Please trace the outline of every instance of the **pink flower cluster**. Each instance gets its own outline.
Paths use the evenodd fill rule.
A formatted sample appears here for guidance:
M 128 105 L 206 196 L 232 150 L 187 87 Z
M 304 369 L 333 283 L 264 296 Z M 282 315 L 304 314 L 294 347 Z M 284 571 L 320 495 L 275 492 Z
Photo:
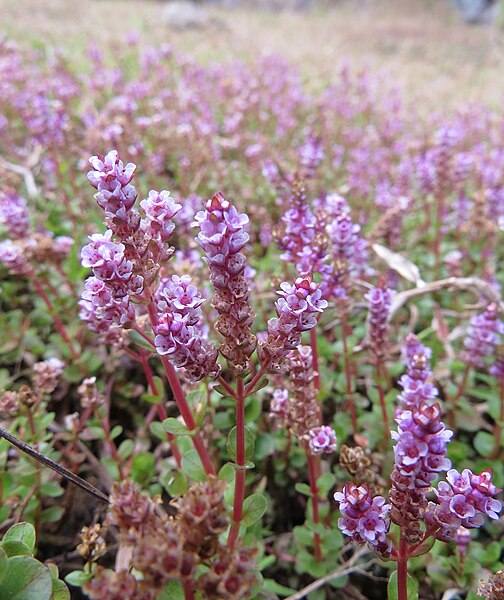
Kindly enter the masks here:
M 462 526 L 469 529 L 480 527 L 484 522 L 484 514 L 496 521 L 502 509 L 502 503 L 492 497 L 501 491 L 492 482 L 492 473 L 491 469 L 484 470 L 478 475 L 473 474 L 469 469 L 465 469 L 460 473 L 454 469 L 450 469 L 447 475 L 447 482 L 440 482 L 436 491 L 439 504 L 429 503 L 429 509 L 426 520 L 429 527 L 439 527 L 436 537 L 445 541 L 450 541 L 456 537 L 458 528 Z
M 184 368 L 187 378 L 192 382 L 198 381 L 207 376 L 214 378 L 220 374 L 220 368 L 217 362 L 217 349 L 212 345 L 205 342 L 201 325 L 202 314 L 200 306 L 204 301 L 196 286 L 191 283 L 191 278 L 188 274 L 181 277 L 174 275 L 169 279 L 162 279 L 155 295 L 157 313 L 157 322 L 154 328 L 155 334 L 155 344 L 158 354 L 167 355 L 177 368 Z
M 237 209 L 219 193 L 213 196 L 206 204 L 206 210 L 200 211 L 195 215 L 195 221 L 201 229 L 197 237 L 197 241 L 203 249 L 206 255 L 205 259 L 210 269 L 211 282 L 217 288 L 227 288 L 230 278 L 242 272 L 246 263 L 245 256 L 239 252 L 249 240 L 249 235 L 244 229 L 250 220 L 246 214 L 239 214 Z
M 312 454 L 332 454 L 336 449 L 336 445 L 337 441 L 334 429 L 330 426 L 322 425 L 322 426 L 314 428 L 309 431 L 309 447 Z
M 409 334 L 403 349 L 403 354 L 406 362 L 407 374 L 402 375 L 398 383 L 402 387 L 402 391 L 398 398 L 404 408 L 412 410 L 419 405 L 423 401 L 428 401 L 434 399 L 438 396 L 438 390 L 433 384 L 426 381 L 431 374 L 430 361 L 432 353 L 431 349 L 421 344 L 414 334 Z
M 353 483 L 347 483 L 342 492 L 336 492 L 333 497 L 338 504 L 342 515 L 338 522 L 339 529 L 346 535 L 351 537 L 357 543 L 367 543 L 377 552 L 383 555 L 390 554 L 391 544 L 386 535 L 390 526 L 390 520 L 387 515 L 391 507 L 386 502 L 382 496 L 374 496 L 366 484 L 358 487 Z
M 26 237 L 29 232 L 29 213 L 27 203 L 23 198 L 12 192 L 7 192 L 0 197 L 0 223 L 4 224 L 11 239 L 20 239 Z
M 366 294 L 365 298 L 368 302 L 368 341 L 372 352 L 378 358 L 382 358 L 385 354 L 387 342 L 388 316 L 392 300 L 392 292 L 383 284 L 375 287 Z
M 499 344 L 500 336 L 504 334 L 504 323 L 499 319 L 498 308 L 495 304 L 491 304 L 482 314 L 476 315 L 471 318 L 466 338 L 464 342 L 465 351 L 462 354 L 462 359 L 469 365 L 475 368 L 482 368 L 485 364 L 485 358 L 494 355 L 495 347 Z
M 454 433 L 446 429 L 441 420 L 441 409 L 438 403 L 430 404 L 422 400 L 418 405 L 409 410 L 404 411 L 395 419 L 399 426 L 397 432 L 392 432 L 392 437 L 397 443 L 394 449 L 395 457 L 395 467 L 402 476 L 409 479 L 411 488 L 428 488 L 439 472 L 449 469 L 451 463 L 446 457 L 446 446 Z
M 95 198 L 100 207 L 103 208 L 107 216 L 116 216 L 123 220 L 126 220 L 127 212 L 131 209 L 137 198 L 137 193 L 135 188 L 131 183 L 136 167 L 134 163 L 128 163 L 125 167 L 116 150 L 112 150 L 105 156 L 101 155 L 93 156 L 89 159 L 89 163 L 93 170 L 88 172 L 87 177 L 89 182 L 97 191 Z

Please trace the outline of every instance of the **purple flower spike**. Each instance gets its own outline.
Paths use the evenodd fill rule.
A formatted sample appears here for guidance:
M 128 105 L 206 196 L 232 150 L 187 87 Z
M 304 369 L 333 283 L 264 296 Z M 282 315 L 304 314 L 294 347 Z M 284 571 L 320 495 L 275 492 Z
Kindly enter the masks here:
M 476 315 L 471 318 L 464 345 L 465 349 L 461 358 L 469 365 L 475 368 L 481 368 L 485 366 L 485 359 L 493 355 L 501 337 L 504 333 L 504 324 L 499 318 L 497 305 L 491 304 L 483 314 Z
M 16 239 L 21 239 L 27 236 L 29 232 L 29 215 L 27 203 L 23 198 L 13 193 L 9 192 L 0 197 L 0 223 L 4 224 L 11 238 Z
M 219 192 L 206 202 L 205 209 L 195 214 L 195 221 L 201 229 L 196 239 L 206 254 L 205 260 L 210 268 L 210 279 L 216 291 L 211 304 L 220 313 L 215 327 L 226 340 L 218 347 L 236 374 L 246 373 L 250 367 L 250 357 L 256 346 L 256 338 L 250 328 L 254 316 L 249 301 L 250 285 L 245 275 L 247 263 L 245 255 L 240 252 L 248 242 L 249 236 L 245 229 L 249 221 L 248 216 L 238 212 L 234 205 Z
M 368 338 L 370 349 L 377 359 L 382 359 L 386 353 L 387 343 L 388 315 L 392 300 L 392 292 L 385 286 L 379 285 L 368 292 L 364 297 L 368 302 Z
M 467 529 L 480 527 L 484 522 L 484 514 L 492 519 L 497 520 L 502 509 L 502 503 L 493 497 L 501 491 L 492 483 L 492 471 L 488 469 L 483 471 L 478 475 L 473 474 L 469 469 L 465 469 L 460 473 L 452 468 L 447 475 L 447 482 L 440 482 L 436 491 L 439 504 L 429 503 L 429 510 L 427 514 L 427 521 L 430 527 L 438 526 L 439 530 L 435 535 L 446 542 L 455 539 L 458 531 L 461 526 Z
M 338 522 L 338 526 L 343 533 L 359 543 L 367 543 L 376 551 L 385 556 L 391 552 L 391 544 L 386 535 L 390 526 L 390 520 L 387 516 L 391 506 L 387 504 L 384 498 L 380 496 L 373 496 L 366 484 L 358 487 L 352 483 L 347 483 L 342 491 L 334 494 L 335 501 L 339 503 L 342 516 Z
M 100 207 L 103 208 L 108 216 L 117 216 L 125 221 L 127 212 L 131 209 L 137 198 L 137 193 L 135 187 L 130 183 L 133 177 L 136 166 L 132 163 L 128 163 L 125 167 L 116 150 L 112 150 L 105 156 L 101 155 L 93 156 L 89 159 L 89 163 L 93 170 L 89 171 L 87 175 L 88 180 L 91 185 L 98 190 L 95 198 Z
M 144 210 L 146 218 L 142 222 L 141 226 L 143 231 L 150 233 L 152 237 L 160 236 L 162 242 L 166 241 L 175 229 L 175 225 L 171 220 L 182 207 L 170 196 L 170 192 L 166 191 L 157 192 L 151 189 L 147 199 L 141 201 L 139 206 Z
M 218 376 L 221 370 L 217 362 L 217 349 L 212 345 L 206 342 L 201 325 L 202 313 L 200 306 L 204 302 L 197 288 L 192 284 L 190 276 L 186 275 L 179 277 L 174 275 L 169 279 L 161 280 L 155 298 L 158 315 L 158 319 L 155 329 L 156 336 L 154 341 L 158 354 L 167 355 L 176 367 L 183 368 L 189 380 L 193 383 L 207 376 L 214 378 Z

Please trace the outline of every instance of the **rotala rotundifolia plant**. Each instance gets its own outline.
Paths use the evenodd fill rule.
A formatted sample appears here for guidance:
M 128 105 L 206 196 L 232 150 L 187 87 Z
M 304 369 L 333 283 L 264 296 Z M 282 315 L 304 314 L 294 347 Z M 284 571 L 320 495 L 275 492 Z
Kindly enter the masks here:
M 389 583 L 389 593 L 401 600 L 407 600 L 410 587 L 415 585 L 414 580 L 408 580 L 408 559 L 428 552 L 436 539 L 446 542 L 458 540 L 469 534 L 468 530 L 482 526 L 486 517 L 497 520 L 503 504 L 494 498 L 500 490 L 492 483 L 492 472 L 489 468 L 476 475 L 468 469 L 459 472 L 451 467 L 447 454 L 447 446 L 454 433 L 447 429 L 441 419 L 441 408 L 436 399 L 438 391 L 429 380 L 431 351 L 410 334 L 404 346 L 403 353 L 407 371 L 399 381 L 402 391 L 399 396 L 399 407 L 396 412 L 397 431 L 393 431 L 395 463 L 391 476 L 391 484 L 388 501 L 383 496 L 375 495 L 366 483 L 358 486 L 353 483 L 346 484 L 342 492 L 335 493 L 334 498 L 339 504 L 342 516 L 338 523 L 340 529 L 358 543 L 367 544 L 381 557 L 397 561 L 397 571 Z M 438 480 L 445 473 L 446 480 Z M 392 522 L 396 527 L 391 529 Z

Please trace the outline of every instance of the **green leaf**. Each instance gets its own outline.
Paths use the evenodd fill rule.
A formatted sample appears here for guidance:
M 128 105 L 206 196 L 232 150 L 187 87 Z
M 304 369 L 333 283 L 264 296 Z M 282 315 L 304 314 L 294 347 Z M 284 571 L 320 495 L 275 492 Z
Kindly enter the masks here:
M 317 481 L 317 487 L 321 496 L 326 496 L 334 485 L 336 480 L 336 476 L 331 472 L 327 472 L 320 476 Z
M 113 440 L 119 436 L 123 431 L 123 427 L 120 425 L 115 425 L 110 432 L 110 438 Z
M 5 576 L 8 570 L 8 559 L 6 554 L 2 547 L 0 545 L 0 583 L 1 583 Z
M 182 459 L 182 471 L 194 481 L 198 482 L 202 482 L 206 479 L 206 475 L 200 459 L 196 450 L 192 449 L 185 453 Z
M 243 506 L 243 510 L 242 523 L 247 527 L 249 527 L 261 519 L 267 508 L 267 499 L 261 494 L 255 493 L 245 499 Z
M 189 430 L 185 425 L 176 418 L 171 417 L 164 420 L 162 424 L 165 431 L 174 435 L 193 435 L 194 431 Z
M 230 483 L 234 481 L 235 477 L 236 470 L 232 463 L 225 463 L 221 468 L 218 473 L 218 478 Z
M 3 542 L 10 541 L 19 541 L 25 544 L 29 549 L 32 554 L 35 547 L 36 537 L 35 528 L 29 523 L 25 522 L 21 522 L 11 527 L 6 533 L 3 538 Z
M 185 596 L 184 591 L 182 585 L 179 581 L 171 580 L 166 586 L 159 596 L 158 595 L 157 600 L 184 600 Z
M 31 557 L 23 556 L 16 556 L 9 559 L 7 575 L 0 585 L 0 597 L 3 600 L 51 600 L 52 594 L 52 581 L 49 569 L 43 564 Z
M 59 580 L 53 581 L 53 594 L 51 600 L 70 600 L 71 598 L 70 593 L 67 587 L 64 582 L 58 579 Z
M 188 488 L 186 479 L 184 475 L 181 471 L 176 471 L 169 474 L 168 478 L 161 478 L 161 482 L 164 486 L 168 493 L 173 497 L 178 497 L 185 493 Z
M 167 437 L 166 435 L 166 431 L 163 425 L 163 424 L 158 421 L 157 421 L 150 423 L 149 429 L 152 435 L 162 441 L 166 441 Z
M 495 446 L 495 442 L 494 438 L 490 433 L 483 431 L 479 431 L 476 435 L 473 441 L 473 445 L 480 455 L 484 457 L 489 457 L 493 453 Z
M 64 507 L 60 506 L 52 506 L 42 511 L 41 518 L 41 523 L 50 523 L 59 521 L 62 518 L 65 511 Z
M 137 331 L 133 330 L 129 330 L 128 335 L 133 342 L 137 345 L 151 352 L 153 351 L 153 346 L 140 334 Z
M 140 484 L 146 484 L 151 480 L 154 475 L 156 466 L 156 461 L 153 455 L 149 452 L 144 451 L 138 453 L 133 459 L 131 465 L 131 476 L 134 481 Z
M 398 573 L 396 569 L 391 575 L 389 580 L 387 589 L 388 595 L 388 600 L 398 600 Z M 407 600 L 418 600 L 418 583 L 408 572 L 407 577 Z
M 135 444 L 133 440 L 129 439 L 124 439 L 121 443 L 118 448 L 118 454 L 121 459 L 124 460 L 128 459 L 132 454 L 135 448 Z
M 65 577 L 65 581 L 70 585 L 77 587 L 81 587 L 88 581 L 92 578 L 92 574 L 84 572 L 85 571 L 76 570 L 71 572 Z
M 311 489 L 309 485 L 305 483 L 296 483 L 295 486 L 295 490 L 300 493 L 309 497 L 313 496 Z
M 2 547 L 5 553 L 9 558 L 17 556 L 32 556 L 32 552 L 28 546 L 22 542 L 18 540 L 8 540 L 2 542 Z
M 245 461 L 250 461 L 253 459 L 255 444 L 255 435 L 249 428 L 245 426 L 244 431 L 245 457 Z M 229 433 L 227 441 L 227 451 L 232 460 L 236 461 L 236 427 L 237 426 L 233 427 Z
M 40 489 L 41 494 L 51 497 L 58 497 L 62 495 L 64 491 L 60 484 L 55 481 L 49 481 L 43 484 Z
M 297 526 L 293 528 L 293 533 L 295 541 L 302 546 L 309 547 L 313 546 L 313 541 L 314 537 L 312 532 L 304 526 Z

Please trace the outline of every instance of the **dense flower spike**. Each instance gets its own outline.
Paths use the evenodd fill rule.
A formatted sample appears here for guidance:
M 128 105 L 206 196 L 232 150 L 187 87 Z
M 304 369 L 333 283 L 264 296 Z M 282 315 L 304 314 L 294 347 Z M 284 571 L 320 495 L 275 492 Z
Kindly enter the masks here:
M 287 423 L 289 412 L 289 394 L 288 390 L 284 388 L 280 388 L 273 391 L 273 397 L 270 403 L 270 411 L 273 417 L 279 420 L 285 424 Z
M 34 374 L 32 381 L 41 393 L 45 393 L 47 394 L 53 392 L 63 371 L 64 364 L 59 358 L 51 358 L 47 360 L 37 363 L 33 367 Z
M 215 328 L 225 337 L 225 342 L 220 345 L 220 350 L 233 370 L 238 374 L 246 373 L 249 369 L 249 358 L 256 346 L 256 339 L 250 329 L 254 317 L 249 300 L 250 286 L 245 276 L 246 258 L 241 252 L 249 239 L 249 234 L 244 230 L 249 221 L 247 215 L 238 213 L 234 205 L 221 194 L 217 193 L 205 204 L 205 210 L 198 212 L 195 216 L 195 222 L 201 227 L 196 240 L 204 250 L 210 271 L 210 279 L 216 291 L 211 303 L 219 315 Z
M 10 237 L 14 239 L 20 239 L 26 237 L 29 232 L 29 213 L 27 204 L 24 199 L 12 192 L 8 192 L 0 196 L 0 221 L 5 227 Z
M 314 383 L 315 374 L 313 370 L 312 353 L 311 347 L 302 345 L 290 352 L 287 358 L 287 362 L 290 375 L 289 411 L 288 426 L 303 444 L 309 443 L 310 437 L 310 431 L 314 431 L 321 427 L 321 413 L 317 398 L 317 392 Z
M 386 502 L 382 496 L 373 496 L 366 484 L 358 487 L 352 483 L 347 483 L 342 492 L 335 492 L 334 499 L 338 502 L 342 516 L 338 522 L 338 526 L 343 533 L 349 536 L 357 543 L 367 543 L 381 555 L 388 556 L 391 550 L 391 544 L 386 535 L 390 526 L 390 520 L 387 515 L 391 507 Z
M 485 364 L 485 359 L 491 356 L 500 340 L 500 336 L 504 335 L 504 323 L 499 319 L 498 308 L 495 304 L 490 304 L 483 314 L 472 316 L 464 343 L 465 350 L 462 354 L 462 359 L 469 365 L 475 368 L 482 368 Z
M 381 360 L 386 355 L 388 342 L 387 337 L 388 319 L 388 315 L 392 300 L 392 292 L 383 284 L 375 287 L 366 294 L 365 298 L 368 302 L 368 341 L 370 349 L 376 359 Z
M 324 199 L 323 207 L 328 215 L 328 222 L 326 230 L 331 246 L 331 252 L 332 268 L 324 272 L 324 284 L 327 289 L 326 296 L 347 300 L 349 295 L 352 280 L 364 271 L 367 260 L 367 241 L 360 236 L 361 226 L 353 223 L 349 208 L 344 198 L 336 194 L 331 194 Z
M 284 252 L 279 256 L 284 261 L 295 264 L 299 275 L 304 276 L 323 270 L 327 255 L 324 248 L 325 242 L 317 236 L 319 228 L 318 220 L 310 208 L 307 200 L 304 181 L 296 175 L 291 185 L 291 196 L 288 209 L 283 216 L 281 224 L 276 233 L 277 246 Z
M 395 457 L 395 465 L 391 476 L 392 486 L 390 493 L 390 501 L 392 505 L 391 519 L 402 528 L 403 537 L 413 544 L 418 542 L 422 535 L 421 524 L 424 518 L 427 505 L 426 493 L 430 488 L 431 483 L 440 472 L 448 470 L 452 464 L 447 458 L 446 446 L 454 433 L 446 429 L 441 420 L 441 409 L 439 404 L 434 401 L 437 395 L 436 387 L 426 381 L 430 375 L 430 362 L 431 350 L 421 344 L 414 335 L 410 334 L 407 338 L 403 351 L 403 355 L 407 369 L 407 374 L 402 376 L 399 382 L 404 391 L 398 396 L 403 408 L 397 411 L 396 421 L 399 426 L 397 432 L 392 432 L 392 438 L 397 442 L 394 449 Z
M 310 330 L 316 325 L 318 317 L 328 305 L 327 301 L 323 299 L 320 287 L 308 278 L 296 278 L 294 285 L 284 282 L 280 285 L 281 290 L 276 293 L 281 297 L 275 303 L 277 317 L 268 320 L 268 335 L 266 340 L 261 342 L 260 349 L 263 364 L 267 364 L 268 369 L 275 371 L 281 370 L 285 364 L 284 357 L 292 350 L 299 346 L 302 332 Z
M 88 172 L 87 177 L 89 182 L 97 191 L 95 198 L 100 207 L 103 208 L 107 216 L 116 216 L 122 220 L 126 219 L 127 212 L 131 209 L 137 198 L 137 193 L 135 187 L 130 183 L 134 175 L 136 165 L 132 163 L 128 163 L 125 167 L 120 159 L 117 150 L 112 150 L 105 156 L 101 155 L 93 156 L 89 159 L 89 163 L 93 170 Z
M 456 539 L 458 528 L 462 526 L 468 529 L 480 527 L 484 522 L 485 515 L 492 519 L 497 520 L 502 509 L 502 503 L 493 497 L 501 491 L 492 482 L 492 473 L 491 469 L 484 470 L 478 475 L 473 474 L 470 469 L 464 469 L 461 473 L 454 469 L 450 469 L 447 475 L 447 482 L 440 482 L 436 491 L 439 504 L 429 503 L 428 522 L 429 526 L 439 528 L 436 537 L 445 541 Z
M 142 292 L 143 286 L 143 276 L 133 274 L 133 263 L 125 257 L 125 244 L 117 244 L 112 241 L 112 230 L 107 230 L 104 235 L 100 234 L 95 234 L 89 237 L 91 243 L 82 248 L 81 255 L 83 267 L 92 267 L 95 278 L 107 284 L 107 289 L 115 299 L 121 298 L 129 294 L 138 294 Z
M 407 373 L 400 378 L 399 383 L 403 390 L 398 399 L 405 409 L 412 410 L 417 407 L 423 401 L 427 401 L 435 399 L 439 393 L 437 389 L 432 383 L 426 382 L 431 374 L 430 364 L 430 360 L 432 352 L 430 348 L 423 346 L 413 334 L 409 334 L 407 338 L 403 351 L 403 355 L 406 363 Z
M 175 202 L 168 191 L 157 192 L 151 189 L 147 199 L 141 201 L 140 204 L 145 214 L 145 219 L 142 220 L 141 226 L 143 231 L 151 235 L 155 239 L 159 236 L 162 243 L 166 242 L 174 230 L 176 225 L 171 220 L 183 206 Z
M 201 306 L 203 299 L 197 288 L 192 284 L 190 276 L 186 275 L 181 277 L 174 275 L 169 279 L 162 279 L 156 292 L 155 297 L 156 308 L 158 313 L 155 328 L 155 344 L 157 352 L 161 355 L 167 355 L 176 367 L 183 368 L 188 378 L 192 382 L 198 381 L 207 376 L 214 378 L 220 374 L 220 368 L 217 362 L 217 349 L 210 344 L 206 342 L 201 323 L 202 315 Z

